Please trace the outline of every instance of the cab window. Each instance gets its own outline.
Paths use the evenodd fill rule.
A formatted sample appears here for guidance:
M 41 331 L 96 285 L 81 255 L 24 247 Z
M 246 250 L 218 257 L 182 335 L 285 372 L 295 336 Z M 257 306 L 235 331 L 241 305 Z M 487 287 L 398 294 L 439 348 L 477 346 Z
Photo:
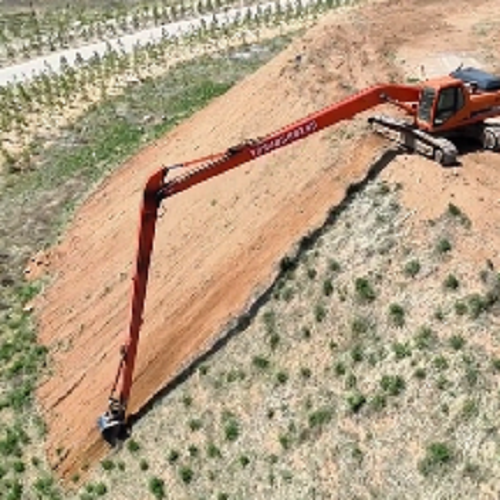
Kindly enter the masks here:
M 464 106 L 464 97 L 462 87 L 449 87 L 442 90 L 439 95 L 435 113 L 434 124 L 440 126 L 446 121 Z

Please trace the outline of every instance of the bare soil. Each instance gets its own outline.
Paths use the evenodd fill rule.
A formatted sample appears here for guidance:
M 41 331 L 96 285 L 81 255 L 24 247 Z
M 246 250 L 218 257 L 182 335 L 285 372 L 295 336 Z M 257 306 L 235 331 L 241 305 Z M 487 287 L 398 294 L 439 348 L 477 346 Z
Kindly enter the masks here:
M 203 156 L 278 128 L 368 85 L 391 80 L 404 82 L 411 75 L 403 56 L 410 47 L 425 46 L 431 52 L 466 50 L 489 70 L 493 65 L 494 30 L 478 35 L 474 30 L 478 23 L 499 21 L 495 0 L 476 1 L 475 10 L 483 15 L 474 24 L 452 13 L 469 8 L 467 1 L 411 1 L 379 2 L 327 17 L 273 61 L 159 141 L 149 145 L 104 182 L 77 212 L 71 227 L 58 246 L 52 250 L 50 270 L 53 280 L 37 306 L 41 342 L 49 346 L 53 361 L 52 374 L 41 384 L 37 394 L 48 426 L 47 452 L 51 465 L 64 478 L 102 456 L 106 450 L 96 428 L 96 417 L 103 412 L 118 364 L 119 348 L 127 328 L 131 269 L 134 257 L 139 203 L 143 183 L 159 166 Z M 387 143 L 369 134 L 363 117 L 331 129 L 200 186 L 167 202 L 159 222 L 141 341 L 129 411 L 136 412 L 162 387 L 215 341 L 231 320 L 243 312 L 276 273 L 278 262 L 308 230 L 321 224 L 330 208 L 343 201 L 348 186 L 364 177 L 371 161 Z M 463 156 L 463 167 L 447 171 L 422 158 L 403 156 L 383 174 L 403 185 L 403 202 L 425 220 L 442 211 L 450 201 L 457 200 L 482 234 L 475 245 L 459 248 L 467 259 L 490 259 L 499 266 L 500 217 L 498 155 L 475 153 Z

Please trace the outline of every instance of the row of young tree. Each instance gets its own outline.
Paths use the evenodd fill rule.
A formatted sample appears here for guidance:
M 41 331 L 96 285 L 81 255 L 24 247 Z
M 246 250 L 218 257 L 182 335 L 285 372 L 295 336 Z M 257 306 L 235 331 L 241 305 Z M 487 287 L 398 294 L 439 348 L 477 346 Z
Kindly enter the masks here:
M 21 60 L 63 49 L 82 42 L 87 43 L 121 35 L 154 26 L 160 25 L 195 16 L 217 12 L 240 2 L 241 0 L 167 0 L 158 1 L 144 0 L 134 4 L 123 2 L 110 4 L 98 9 L 85 8 L 80 2 L 69 3 L 65 8 L 48 10 L 38 12 L 33 6 L 27 14 L 6 15 L 0 16 L 0 57 L 9 62 Z
M 72 66 L 62 57 L 60 71 L 55 72 L 48 65 L 45 71 L 35 78 L 26 82 L 16 82 L 0 88 L 0 138 L 11 140 L 28 146 L 33 136 L 33 125 L 40 116 L 59 116 L 71 105 L 83 106 L 105 99 L 118 83 L 123 86 L 132 78 L 136 80 L 162 73 L 186 51 L 199 52 L 201 48 L 214 51 L 258 41 L 262 30 L 271 26 L 285 26 L 293 22 L 306 22 L 314 19 L 321 12 L 338 6 L 340 0 L 317 0 L 306 5 L 299 0 L 294 3 L 282 4 L 278 2 L 265 8 L 247 9 L 245 14 L 236 17 L 223 24 L 215 15 L 210 22 L 203 22 L 189 33 L 178 37 L 165 36 L 157 43 L 135 46 L 131 53 L 108 45 L 108 50 L 102 55 L 96 54 L 85 62 L 80 55 Z M 3 146 L 1 152 L 11 166 L 15 163 L 15 155 Z M 355 0 L 342 0 L 343 4 Z

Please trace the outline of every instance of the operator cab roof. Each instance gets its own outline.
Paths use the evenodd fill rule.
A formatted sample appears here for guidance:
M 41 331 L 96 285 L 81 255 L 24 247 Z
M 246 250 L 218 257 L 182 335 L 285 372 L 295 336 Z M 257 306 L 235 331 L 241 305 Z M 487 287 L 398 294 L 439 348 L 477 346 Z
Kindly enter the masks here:
M 500 77 L 486 72 L 482 70 L 470 67 L 466 68 L 460 68 L 451 73 L 450 76 L 466 83 L 475 83 L 479 90 L 490 92 L 500 90 Z

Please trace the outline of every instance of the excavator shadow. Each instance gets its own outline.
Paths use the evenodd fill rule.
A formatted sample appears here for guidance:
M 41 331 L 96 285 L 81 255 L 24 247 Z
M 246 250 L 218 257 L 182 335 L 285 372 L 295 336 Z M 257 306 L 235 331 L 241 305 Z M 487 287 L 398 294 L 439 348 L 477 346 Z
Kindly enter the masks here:
M 394 146 L 383 151 L 368 168 L 364 178 L 357 182 L 348 186 L 345 196 L 340 204 L 334 206 L 330 209 L 321 225 L 304 236 L 298 243 L 289 255 L 282 258 L 274 280 L 265 291 L 253 299 L 249 308 L 245 311 L 228 327 L 223 329 L 210 348 L 201 354 L 188 366 L 179 373 L 159 391 L 153 395 L 145 405 L 136 413 L 129 415 L 127 422 L 127 427 L 130 432 L 137 421 L 147 414 L 168 394 L 188 379 L 198 370 L 200 366 L 226 345 L 233 338 L 247 329 L 263 306 L 269 301 L 288 273 L 296 267 L 304 253 L 311 248 L 324 233 L 335 224 L 340 214 L 350 205 L 357 193 L 363 190 L 369 182 L 373 180 L 399 155 L 407 153 L 402 149 Z M 123 437 L 128 438 L 131 433 L 126 433 Z
M 459 159 L 468 155 L 483 151 L 485 151 L 480 141 L 472 138 L 464 137 L 454 139 L 454 143 L 457 148 L 459 155 Z M 459 166 L 463 165 L 460 161 Z

